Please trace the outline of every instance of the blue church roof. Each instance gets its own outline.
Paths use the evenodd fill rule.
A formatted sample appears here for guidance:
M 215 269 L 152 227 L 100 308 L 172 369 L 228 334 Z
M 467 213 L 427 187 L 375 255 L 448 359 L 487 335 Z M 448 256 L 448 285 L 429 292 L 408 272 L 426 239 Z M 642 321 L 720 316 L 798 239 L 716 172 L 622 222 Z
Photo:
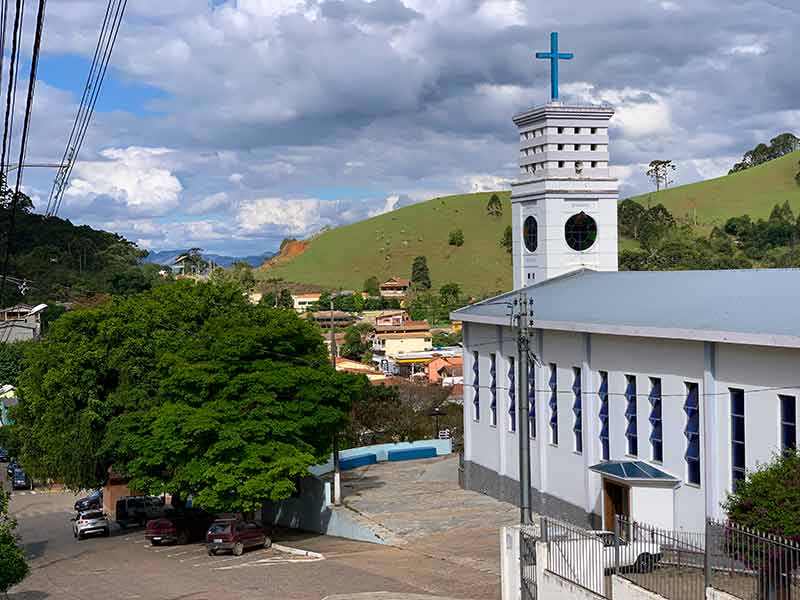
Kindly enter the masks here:
M 774 269 L 636 272 L 599 272 L 583 269 L 525 288 L 528 297 L 533 299 L 534 328 L 678 339 L 699 340 L 800 348 L 800 269 Z M 519 292 L 510 292 L 455 311 L 451 315 L 452 319 L 478 323 L 509 325 L 511 312 L 509 304 L 517 298 Z

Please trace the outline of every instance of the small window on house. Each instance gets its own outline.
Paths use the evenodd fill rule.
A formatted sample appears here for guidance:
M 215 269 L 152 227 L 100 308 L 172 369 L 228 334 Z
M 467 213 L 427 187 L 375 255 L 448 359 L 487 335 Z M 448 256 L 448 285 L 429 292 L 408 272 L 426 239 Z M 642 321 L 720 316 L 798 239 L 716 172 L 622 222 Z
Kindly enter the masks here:
M 580 146 L 579 144 L 575 144 L 574 146 L 573 144 L 573 150 L 576 151 L 580 151 Z
M 577 453 L 582 453 L 583 449 L 582 422 L 582 400 L 581 377 L 581 369 L 577 367 L 573 368 L 574 379 L 572 389 L 574 398 L 573 403 L 574 425 L 573 424 L 574 440 L 574 448 Z
M 560 168 L 564 168 L 565 162 L 563 161 L 559 161 L 558 163 L 558 167 Z
M 480 420 L 480 390 L 479 367 L 479 352 L 473 352 L 473 417 L 476 422 Z
M 562 127 L 558 127 L 557 129 L 557 133 L 559 134 L 563 134 L 564 132 L 564 128 Z
M 698 383 L 686 382 L 686 397 L 684 405 L 684 411 L 686 415 L 686 421 L 685 436 L 687 439 L 687 447 L 685 455 L 685 459 L 687 466 L 687 481 L 692 484 L 699 485 L 701 481 L 700 450 L 700 426 L 699 403 L 699 388 Z
M 636 379 L 635 375 L 626 375 L 627 387 L 626 385 L 625 397 L 627 402 L 625 416 L 627 423 L 626 431 L 627 445 L 627 453 L 631 456 L 638 456 L 638 439 L 637 416 L 637 402 Z
M 509 416 L 509 425 L 508 429 L 511 433 L 516 432 L 516 423 L 517 419 L 515 397 L 516 392 L 515 375 L 515 357 L 509 357 L 508 360 L 509 367 L 508 374 L 508 396 L 509 406 L 508 410 Z
M 781 418 L 781 447 L 784 452 L 795 450 L 797 445 L 796 397 L 792 396 L 784 395 L 779 395 Z
M 594 127 L 590 129 L 591 133 L 591 134 L 595 134 L 597 133 L 597 129 L 598 128 Z
M 592 168 L 596 168 L 598 164 L 598 162 L 596 161 L 591 161 L 591 166 Z
M 558 444 L 558 403 L 557 380 L 557 368 L 556 364 L 550 364 L 550 378 L 549 382 L 550 396 L 549 404 L 550 412 L 550 443 L 557 446 Z
M 743 390 L 730 388 L 731 418 L 731 455 L 732 477 L 732 487 L 735 492 L 738 482 L 745 479 L 746 452 L 745 445 L 745 398 Z
M 592 144 L 591 147 L 591 151 L 596 151 L 598 147 L 597 144 Z
M 563 151 L 564 149 L 564 144 L 558 144 L 557 147 L 558 151 Z
M 649 420 L 651 427 L 650 439 L 652 460 L 655 462 L 663 462 L 663 441 L 662 418 L 662 403 L 661 378 L 651 378 L 651 390 L 649 395 L 649 399 L 651 406 Z
M 600 427 L 599 437 L 601 442 L 602 460 L 606 461 L 610 460 L 609 427 L 609 412 L 608 373 L 600 370 L 599 374 L 600 378 L 600 385 L 598 393 L 600 404 L 600 413 L 599 411 Z
M 490 354 L 490 425 L 495 426 L 497 425 L 497 400 L 496 355 L 493 353 Z
M 580 134 L 581 129 L 579 127 L 575 127 L 574 130 L 575 135 Z

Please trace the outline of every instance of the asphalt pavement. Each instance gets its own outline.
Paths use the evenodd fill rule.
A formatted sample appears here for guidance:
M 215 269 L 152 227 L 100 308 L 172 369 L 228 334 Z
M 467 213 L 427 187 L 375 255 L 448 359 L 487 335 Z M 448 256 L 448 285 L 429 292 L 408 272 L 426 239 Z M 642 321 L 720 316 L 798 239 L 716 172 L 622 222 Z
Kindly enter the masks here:
M 152 547 L 145 543 L 142 530 L 114 530 L 109 538 L 73 539 L 71 518 L 75 495 L 64 491 L 35 490 L 12 493 L 11 511 L 18 521 L 18 532 L 30 561 L 31 575 L 8 595 L 11 600 L 77 599 L 84 600 L 134 599 L 197 600 L 255 598 L 272 598 L 284 600 L 321 600 L 325 598 L 411 598 L 413 594 L 427 598 L 489 600 L 499 599 L 499 579 L 493 574 L 413 548 L 395 548 L 297 532 L 277 532 L 273 549 L 247 551 L 241 558 L 230 555 L 208 556 L 203 545 Z M 6 479 L 3 467 L 0 479 Z

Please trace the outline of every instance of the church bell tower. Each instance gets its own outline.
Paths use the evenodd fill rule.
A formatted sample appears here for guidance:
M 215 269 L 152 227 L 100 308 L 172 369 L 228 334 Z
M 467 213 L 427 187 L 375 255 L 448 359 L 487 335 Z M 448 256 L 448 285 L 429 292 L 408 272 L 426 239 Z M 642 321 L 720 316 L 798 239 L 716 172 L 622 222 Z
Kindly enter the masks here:
M 570 59 L 572 55 L 558 52 L 557 34 L 552 33 L 550 53 L 537 53 L 537 58 L 551 59 L 551 102 L 513 117 L 519 131 L 519 180 L 511 185 L 514 289 L 519 289 L 582 268 L 604 271 L 618 270 L 617 222 L 618 182 L 609 173 L 608 124 L 615 111 L 609 106 L 601 106 L 562 104 L 558 98 L 558 60 Z

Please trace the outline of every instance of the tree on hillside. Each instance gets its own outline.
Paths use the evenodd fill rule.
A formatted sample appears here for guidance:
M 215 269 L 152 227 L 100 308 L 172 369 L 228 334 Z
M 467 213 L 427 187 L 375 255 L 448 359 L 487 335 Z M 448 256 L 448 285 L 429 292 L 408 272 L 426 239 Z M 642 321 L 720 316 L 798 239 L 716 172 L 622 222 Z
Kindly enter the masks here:
M 72 489 L 89 489 L 105 483 L 109 467 L 129 477 L 131 487 L 146 493 L 171 493 L 181 499 L 191 494 L 196 502 L 212 511 L 249 511 L 294 494 L 296 480 L 328 455 L 333 432 L 345 425 L 351 400 L 363 393 L 366 380 L 331 370 L 319 330 L 292 312 L 250 304 L 237 287 L 181 281 L 134 296 L 116 299 L 98 308 L 67 313 L 54 323 L 48 336 L 31 348 L 26 369 L 20 378 L 21 401 L 15 413 L 22 462 L 34 477 L 60 480 Z
M 798 172 L 795 176 L 795 180 L 798 185 L 800 185 L 800 170 L 798 170 Z M 798 167 L 800 167 L 800 160 L 798 163 Z
M 431 281 L 426 256 L 417 256 L 414 260 L 412 266 L 411 283 L 413 288 L 417 290 L 429 290 L 431 287 Z
M 505 229 L 502 237 L 500 241 L 500 246 L 504 248 L 508 254 L 512 254 L 513 244 L 513 233 L 512 229 L 509 224 Z
M 371 276 L 365 280 L 363 287 L 363 291 L 367 293 L 371 297 L 377 297 L 380 295 L 379 284 L 377 277 Z
M 19 546 L 14 532 L 16 525 L 15 520 L 8 515 L 9 504 L 9 496 L 4 490 L 0 488 L 0 592 L 5 595 L 11 587 L 21 582 L 29 574 L 29 567 L 26 562 L 23 549 Z
M 442 305 L 446 307 L 452 307 L 458 305 L 460 300 L 461 292 L 460 286 L 456 283 L 451 282 L 443 285 L 440 289 L 440 300 Z
M 210 281 L 214 283 L 228 285 L 236 285 L 244 292 L 250 291 L 255 285 L 255 280 L 251 264 L 244 262 L 235 262 L 230 268 L 216 267 L 210 275 Z
M 463 246 L 464 242 L 464 237 L 463 230 L 459 228 L 450 232 L 448 240 L 449 245 L 459 247 Z
M 502 202 L 497 194 L 492 194 L 487 204 L 486 210 L 488 215 L 494 217 L 498 217 L 502 216 L 503 212 Z
M 618 204 L 618 213 L 619 233 L 624 236 L 638 241 L 642 225 L 645 219 L 645 210 L 643 206 L 634 200 L 626 199 Z
M 371 346 L 366 340 L 367 334 L 372 330 L 372 326 L 368 323 L 361 323 L 348 327 L 345 331 L 344 342 L 340 349 L 340 356 L 354 360 L 361 361 L 370 350 Z
M 670 171 L 676 171 L 676 166 L 671 159 L 657 159 L 650 162 L 646 175 L 653 181 L 657 191 L 663 188 L 668 188 L 673 182 L 670 178 Z
M 755 147 L 744 154 L 742 160 L 733 166 L 729 173 L 739 172 L 780 157 L 795 151 L 800 150 L 800 139 L 793 134 L 789 133 L 782 133 L 772 139 L 769 144 L 759 143 Z

